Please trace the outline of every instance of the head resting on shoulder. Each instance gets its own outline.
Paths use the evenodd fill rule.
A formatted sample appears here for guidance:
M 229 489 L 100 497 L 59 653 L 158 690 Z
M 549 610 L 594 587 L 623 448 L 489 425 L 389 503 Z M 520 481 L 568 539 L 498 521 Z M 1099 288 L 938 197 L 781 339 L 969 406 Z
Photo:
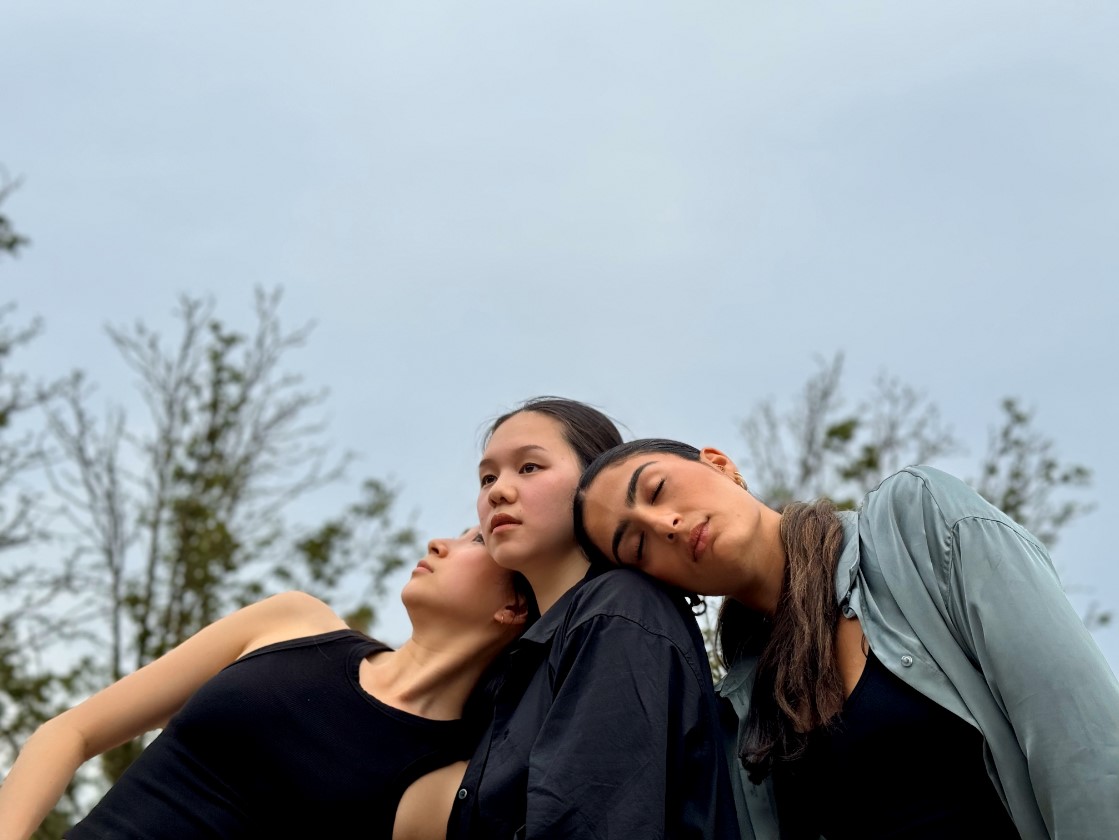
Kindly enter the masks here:
M 690 461 L 700 461 L 701 451 L 695 447 L 679 441 L 661 438 L 645 438 L 623 443 L 597 456 L 585 469 L 577 486 L 573 508 L 574 526 L 577 541 L 591 562 L 612 563 L 611 559 L 593 543 L 586 530 L 584 504 L 588 488 L 603 471 L 638 454 L 671 454 Z
M 616 565 L 614 559 L 610 557 L 595 544 L 588 533 L 585 516 L 585 502 L 587 490 L 604 471 L 623 462 L 636 455 L 647 454 L 669 454 L 688 461 L 697 462 L 701 460 L 701 450 L 689 444 L 674 440 L 661 438 L 646 438 L 623 443 L 599 455 L 585 469 L 578 484 L 573 505 L 573 524 L 577 542 L 589 560 L 596 565 Z M 706 611 L 706 604 L 701 595 L 662 579 L 661 584 L 670 591 L 681 596 L 694 614 L 701 615 Z
M 656 439 L 629 442 L 594 461 L 580 479 L 574 507 L 576 535 L 584 550 L 619 564 L 631 565 L 677 583 L 695 581 L 701 592 L 724 595 L 717 633 L 724 663 L 731 666 L 742 657 L 757 657 L 753 694 L 739 753 L 754 783 L 767 776 L 776 761 L 790 760 L 803 753 L 808 733 L 830 724 L 842 708 L 845 693 L 834 650 L 839 611 L 835 591 L 835 572 L 845 533 L 833 504 L 826 499 L 786 504 L 775 523 L 774 512 L 750 495 L 731 461 L 716 449 L 698 449 L 675 441 Z M 744 513 L 745 529 L 734 533 L 734 512 Z M 705 548 L 708 525 L 714 535 Z M 694 466 L 698 460 L 717 472 Z

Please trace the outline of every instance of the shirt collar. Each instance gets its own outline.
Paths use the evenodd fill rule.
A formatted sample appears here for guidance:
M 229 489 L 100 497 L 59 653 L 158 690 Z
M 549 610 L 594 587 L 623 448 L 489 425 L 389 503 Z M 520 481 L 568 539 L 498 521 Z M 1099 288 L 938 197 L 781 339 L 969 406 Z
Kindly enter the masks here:
M 715 691 L 722 697 L 732 698 L 745 686 L 752 686 L 758 658 L 754 656 L 744 656 L 734 663 L 715 686 Z
M 838 515 L 843 527 L 843 542 L 836 570 L 835 581 L 837 602 L 842 606 L 849 602 L 851 591 L 855 585 L 859 568 L 860 558 L 858 532 L 858 514 L 853 511 L 840 511 Z
M 568 606 L 578 590 L 590 580 L 602 571 L 592 565 L 583 578 L 563 594 L 519 639 L 523 641 L 538 644 L 550 643 L 566 613 Z

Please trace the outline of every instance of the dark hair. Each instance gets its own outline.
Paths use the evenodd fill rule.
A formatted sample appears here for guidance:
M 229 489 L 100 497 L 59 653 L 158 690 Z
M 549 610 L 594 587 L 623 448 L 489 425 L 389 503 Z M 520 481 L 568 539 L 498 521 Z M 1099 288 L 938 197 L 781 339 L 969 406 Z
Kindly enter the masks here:
M 720 616 L 720 648 L 740 653 L 752 645 L 761 644 L 749 713 L 739 748 L 740 759 L 752 782 L 759 783 L 771 772 L 774 762 L 794 760 L 805 752 L 810 732 L 833 723 L 842 709 L 846 694 L 836 655 L 835 636 L 839 613 L 834 580 L 843 538 L 843 526 L 831 501 L 824 499 L 809 503 L 790 503 L 781 511 L 780 534 L 786 558 L 782 593 L 768 633 L 758 633 L 758 622 Z M 738 632 L 731 636 L 736 623 Z
M 835 720 L 844 702 L 844 688 L 835 653 L 834 636 L 839 614 L 833 580 L 844 533 L 833 503 L 822 500 L 812 503 L 790 503 L 781 511 L 780 534 L 786 560 L 781 595 L 772 620 L 731 597 L 725 597 L 716 626 L 719 657 L 727 667 L 748 654 L 759 657 L 751 701 L 738 754 L 752 781 L 758 783 L 770 773 L 774 762 L 794 759 L 805 750 L 808 733 Z M 623 444 L 596 458 L 582 474 L 576 493 L 574 508 L 576 538 L 592 560 L 609 561 L 591 541 L 585 529 L 583 506 L 587 489 L 604 470 L 638 453 L 666 453 L 691 461 L 699 460 L 701 451 L 687 444 L 667 439 L 642 439 Z
M 673 440 L 658 438 L 646 438 L 623 443 L 597 456 L 585 469 L 577 486 L 573 507 L 573 518 L 576 541 L 594 566 L 613 566 L 613 562 L 591 540 L 586 530 L 583 507 L 587 489 L 604 470 L 636 454 L 653 453 L 669 454 L 691 461 L 700 461 L 700 450 L 688 444 Z M 682 597 L 694 615 L 702 615 L 706 610 L 706 603 L 701 596 L 660 581 L 661 586 Z
M 602 453 L 622 443 L 621 435 L 611 418 L 600 411 L 584 403 L 569 399 L 551 396 L 538 396 L 524 401 L 515 409 L 499 416 L 490 426 L 485 437 L 486 442 L 501 425 L 514 416 L 526 412 L 543 414 L 556 420 L 562 426 L 565 439 L 577 456 L 581 467 L 585 468 Z

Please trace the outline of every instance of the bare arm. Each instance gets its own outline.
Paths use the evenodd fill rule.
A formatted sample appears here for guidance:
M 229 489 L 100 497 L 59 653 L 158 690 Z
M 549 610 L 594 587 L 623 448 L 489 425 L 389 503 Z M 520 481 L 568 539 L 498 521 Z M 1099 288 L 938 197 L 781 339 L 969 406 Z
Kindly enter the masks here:
M 58 800 L 81 763 L 165 723 L 203 683 L 244 654 L 265 644 L 346 627 L 344 623 L 323 603 L 304 593 L 289 592 L 260 601 L 214 622 L 166 654 L 41 726 L 28 740 L 0 789 L 0 838 L 29 838 Z

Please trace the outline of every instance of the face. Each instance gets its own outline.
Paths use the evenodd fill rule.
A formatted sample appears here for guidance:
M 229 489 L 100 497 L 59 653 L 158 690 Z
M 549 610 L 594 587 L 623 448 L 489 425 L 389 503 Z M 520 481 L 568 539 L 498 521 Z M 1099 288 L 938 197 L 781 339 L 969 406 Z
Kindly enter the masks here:
M 418 562 L 402 591 L 402 599 L 409 608 L 425 605 L 437 608 L 442 618 L 450 619 L 454 616 L 480 622 L 492 622 L 494 614 L 516 600 L 511 573 L 495 563 L 484 544 L 479 528 L 474 526 L 457 537 L 429 540 L 427 554 Z
M 717 450 L 704 449 L 698 462 L 667 453 L 638 453 L 604 470 L 584 492 L 584 524 L 594 545 L 616 564 L 637 568 L 669 584 L 704 595 L 726 595 L 736 592 L 742 584 L 743 560 L 751 555 L 751 543 L 757 539 L 760 505 L 733 480 L 734 464 Z
M 564 436 L 561 423 L 547 415 L 526 411 L 512 416 L 494 431 L 487 444 L 479 465 L 479 490 L 477 510 L 484 540 L 498 564 L 506 568 L 523 571 L 534 563 L 547 563 L 576 548 L 572 522 L 572 502 L 582 466 Z

